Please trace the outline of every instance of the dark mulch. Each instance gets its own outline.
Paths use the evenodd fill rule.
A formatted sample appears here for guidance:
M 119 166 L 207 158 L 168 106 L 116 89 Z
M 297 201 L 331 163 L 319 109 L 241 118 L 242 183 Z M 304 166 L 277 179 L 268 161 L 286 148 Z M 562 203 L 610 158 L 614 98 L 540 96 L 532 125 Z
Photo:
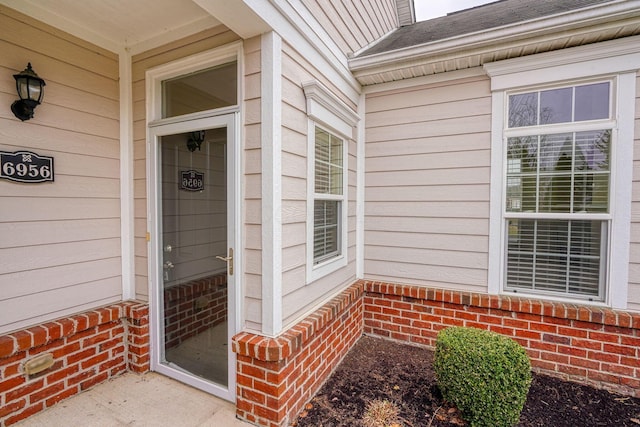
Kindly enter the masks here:
M 369 337 L 362 337 L 314 398 L 310 401 L 297 421 L 297 427 L 328 427 L 361 426 L 366 404 L 377 399 L 386 399 L 395 403 L 400 407 L 400 424 L 404 427 L 437 427 L 466 425 L 461 419 L 457 410 L 444 403 L 437 387 L 434 373 L 432 368 L 433 352 L 426 349 Z M 640 427 L 640 399 L 622 396 L 588 386 L 574 383 L 543 375 L 535 374 L 518 427 L 544 426 L 561 427 L 621 426 Z

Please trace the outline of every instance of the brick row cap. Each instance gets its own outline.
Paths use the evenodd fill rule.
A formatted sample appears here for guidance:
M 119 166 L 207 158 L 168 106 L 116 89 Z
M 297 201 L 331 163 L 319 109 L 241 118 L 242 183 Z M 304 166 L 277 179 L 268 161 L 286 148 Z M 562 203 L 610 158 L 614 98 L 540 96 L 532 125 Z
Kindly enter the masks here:
M 101 324 L 117 321 L 123 318 L 130 318 L 134 319 L 148 316 L 148 304 L 137 301 L 126 301 L 97 308 L 85 312 L 47 322 L 43 324 L 0 335 L 0 359 L 12 356 L 36 346 L 46 345 L 58 339 L 66 338 Z M 67 328 L 63 326 L 69 325 L 69 321 L 73 327 Z M 40 337 L 45 337 L 43 341 Z
M 349 306 L 360 299 L 364 292 L 364 284 L 358 281 L 342 292 L 312 314 L 291 327 L 277 337 L 267 337 L 249 332 L 241 332 L 233 337 L 233 349 L 240 356 L 246 356 L 267 362 L 275 362 L 283 360 L 296 354 L 309 341 Z
M 636 329 L 640 328 L 640 313 L 616 310 L 604 307 L 549 301 L 543 301 L 522 297 L 503 295 L 490 295 L 465 291 L 447 290 L 411 285 L 368 280 L 360 280 L 359 283 L 363 285 L 365 293 L 373 293 L 467 305 L 485 308 L 500 309 L 506 311 L 533 314 L 541 314 L 545 316 L 572 320 L 576 320 L 610 326 L 626 327 Z

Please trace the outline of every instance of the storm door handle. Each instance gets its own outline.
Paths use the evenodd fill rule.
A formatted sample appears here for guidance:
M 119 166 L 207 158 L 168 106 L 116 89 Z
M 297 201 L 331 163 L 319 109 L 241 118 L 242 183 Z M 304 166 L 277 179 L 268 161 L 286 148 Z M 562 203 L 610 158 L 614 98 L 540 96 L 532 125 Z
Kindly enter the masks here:
M 233 276 L 233 265 L 234 267 L 233 258 L 233 248 L 229 248 L 228 256 L 216 256 L 215 258 L 225 262 L 227 263 L 228 274 Z

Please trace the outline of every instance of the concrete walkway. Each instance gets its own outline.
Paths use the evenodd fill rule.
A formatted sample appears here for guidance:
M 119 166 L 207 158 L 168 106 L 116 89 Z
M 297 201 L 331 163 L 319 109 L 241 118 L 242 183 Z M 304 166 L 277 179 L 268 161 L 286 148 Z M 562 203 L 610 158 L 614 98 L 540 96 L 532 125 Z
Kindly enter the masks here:
M 164 376 L 154 373 L 142 375 L 127 373 L 119 377 L 99 385 L 92 389 L 64 401 L 15 425 L 21 427 L 50 427 L 63 426 L 68 427 L 157 426 L 188 427 L 248 427 L 252 425 L 235 419 L 235 405 Z

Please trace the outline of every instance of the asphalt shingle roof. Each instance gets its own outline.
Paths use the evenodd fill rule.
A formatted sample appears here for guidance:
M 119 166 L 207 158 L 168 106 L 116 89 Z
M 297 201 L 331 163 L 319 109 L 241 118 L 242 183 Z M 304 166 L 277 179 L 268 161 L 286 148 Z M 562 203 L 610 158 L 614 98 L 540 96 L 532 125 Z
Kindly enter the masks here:
M 502 0 L 473 8 L 449 14 L 445 16 L 401 27 L 374 46 L 357 56 L 361 57 L 401 49 L 472 33 L 527 21 L 542 17 L 580 9 L 590 6 L 610 2 L 614 0 Z

